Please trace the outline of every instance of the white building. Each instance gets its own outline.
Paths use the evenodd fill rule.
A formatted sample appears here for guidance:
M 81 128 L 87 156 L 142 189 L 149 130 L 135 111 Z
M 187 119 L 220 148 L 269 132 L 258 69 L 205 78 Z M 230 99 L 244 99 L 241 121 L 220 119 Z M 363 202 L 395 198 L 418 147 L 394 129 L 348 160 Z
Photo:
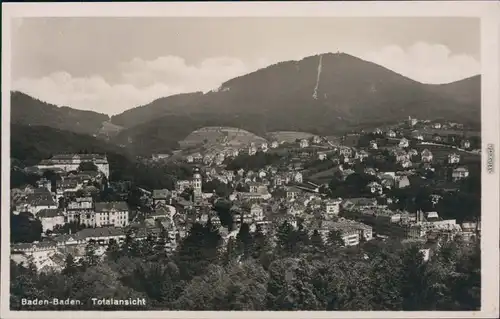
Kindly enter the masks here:
M 340 208 L 341 199 L 337 199 L 335 200 L 329 200 L 325 202 L 325 210 L 327 215 L 330 216 L 336 216 L 339 214 Z
M 52 169 L 56 168 L 61 169 L 67 172 L 74 171 L 78 170 L 79 164 L 86 162 L 92 162 L 108 179 L 110 173 L 108 160 L 106 155 L 96 154 L 61 154 L 53 156 L 51 159 L 43 160 L 36 166 L 40 169 Z
M 301 139 L 299 143 L 300 148 L 305 148 L 309 146 L 309 141 L 306 139 Z
M 303 176 L 301 172 L 296 172 L 295 174 L 294 172 L 293 178 L 294 182 L 298 183 L 302 183 L 303 181 Z
M 52 230 L 58 225 L 64 225 L 65 223 L 65 217 L 63 211 L 60 209 L 44 209 L 40 211 L 39 211 L 37 215 L 37 217 L 40 221 L 42 225 L 42 231 L 44 232 L 48 230 Z
M 126 202 L 100 202 L 95 204 L 95 227 L 113 226 L 116 227 L 126 227 L 129 223 L 129 208 Z
M 451 164 L 455 164 L 460 162 L 460 155 L 456 154 L 457 153 L 453 153 L 448 155 L 448 163 Z
M 460 180 L 468 177 L 469 176 L 469 172 L 467 168 L 465 167 L 460 167 L 455 169 L 454 169 L 452 173 L 452 177 L 454 181 Z

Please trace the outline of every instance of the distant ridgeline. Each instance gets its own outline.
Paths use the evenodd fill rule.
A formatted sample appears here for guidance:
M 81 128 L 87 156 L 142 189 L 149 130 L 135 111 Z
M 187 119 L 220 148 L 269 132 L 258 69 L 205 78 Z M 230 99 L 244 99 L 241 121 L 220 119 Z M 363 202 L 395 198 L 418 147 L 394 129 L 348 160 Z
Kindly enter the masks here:
M 237 128 L 246 133 L 233 140 L 238 141 L 252 135 L 263 136 L 269 132 L 282 131 L 310 132 L 315 135 L 337 135 L 355 129 L 368 127 L 372 125 L 380 126 L 398 121 L 409 116 L 424 119 L 445 119 L 479 127 L 481 111 L 481 76 L 477 76 L 447 84 L 437 85 L 424 84 L 410 79 L 378 65 L 344 53 L 329 53 L 304 58 L 299 61 L 285 61 L 227 81 L 221 85 L 221 89 L 203 93 L 199 92 L 174 95 L 157 99 L 149 104 L 134 108 L 112 117 L 102 114 L 51 105 L 19 92 L 11 93 L 12 123 L 16 124 L 45 126 L 104 138 L 138 155 L 146 155 L 166 153 L 181 146 L 208 141 L 231 140 L 231 136 Z M 205 138 L 199 130 L 205 127 L 218 127 L 222 129 L 208 130 Z

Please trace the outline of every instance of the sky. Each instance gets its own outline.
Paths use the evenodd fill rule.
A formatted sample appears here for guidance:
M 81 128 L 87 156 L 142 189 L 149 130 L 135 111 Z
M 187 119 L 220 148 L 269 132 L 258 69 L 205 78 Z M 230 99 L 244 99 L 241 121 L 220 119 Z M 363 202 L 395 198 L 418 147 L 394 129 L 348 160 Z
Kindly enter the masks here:
M 17 18 L 12 20 L 11 48 L 12 66 L 12 90 L 18 90 L 50 103 L 114 115 L 134 107 L 146 104 L 158 98 L 174 94 L 215 89 L 228 80 L 281 61 L 298 60 L 307 56 L 330 52 L 345 52 L 378 64 L 417 81 L 434 84 L 447 83 L 480 74 L 480 20 L 473 18 L 365 18 L 361 17 L 249 18 L 148 17 L 144 18 L 37 18 Z

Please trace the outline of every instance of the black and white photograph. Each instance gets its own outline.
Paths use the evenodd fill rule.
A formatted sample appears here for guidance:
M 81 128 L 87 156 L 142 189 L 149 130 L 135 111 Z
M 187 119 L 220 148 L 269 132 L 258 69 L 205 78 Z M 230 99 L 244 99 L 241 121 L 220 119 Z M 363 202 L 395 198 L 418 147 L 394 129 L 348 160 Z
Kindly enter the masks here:
M 201 317 L 273 316 L 285 311 L 288 316 L 337 316 L 389 318 L 413 311 L 412 316 L 441 316 L 494 318 L 498 316 L 499 190 L 498 168 L 499 114 L 498 20 L 499 7 L 486 3 L 407 3 L 391 4 L 371 2 L 342 11 L 342 3 L 302 4 L 306 13 L 298 14 L 300 3 L 178 3 L 147 5 L 73 3 L 40 5 L 3 6 L 2 70 L 2 318 L 109 317 Z

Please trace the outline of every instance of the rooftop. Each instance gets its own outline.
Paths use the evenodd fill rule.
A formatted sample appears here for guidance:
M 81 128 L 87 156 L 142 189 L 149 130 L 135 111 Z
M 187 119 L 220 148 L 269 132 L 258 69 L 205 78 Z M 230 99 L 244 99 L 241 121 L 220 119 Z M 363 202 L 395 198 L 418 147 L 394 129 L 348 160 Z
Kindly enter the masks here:
M 115 210 L 124 211 L 128 211 L 129 209 L 128 205 L 127 203 L 123 201 L 118 201 L 120 202 L 101 202 L 95 203 L 95 211 L 97 212 Z
M 50 218 L 60 216 L 64 216 L 63 211 L 60 209 L 41 209 L 37 214 L 38 217 L 45 218 Z

